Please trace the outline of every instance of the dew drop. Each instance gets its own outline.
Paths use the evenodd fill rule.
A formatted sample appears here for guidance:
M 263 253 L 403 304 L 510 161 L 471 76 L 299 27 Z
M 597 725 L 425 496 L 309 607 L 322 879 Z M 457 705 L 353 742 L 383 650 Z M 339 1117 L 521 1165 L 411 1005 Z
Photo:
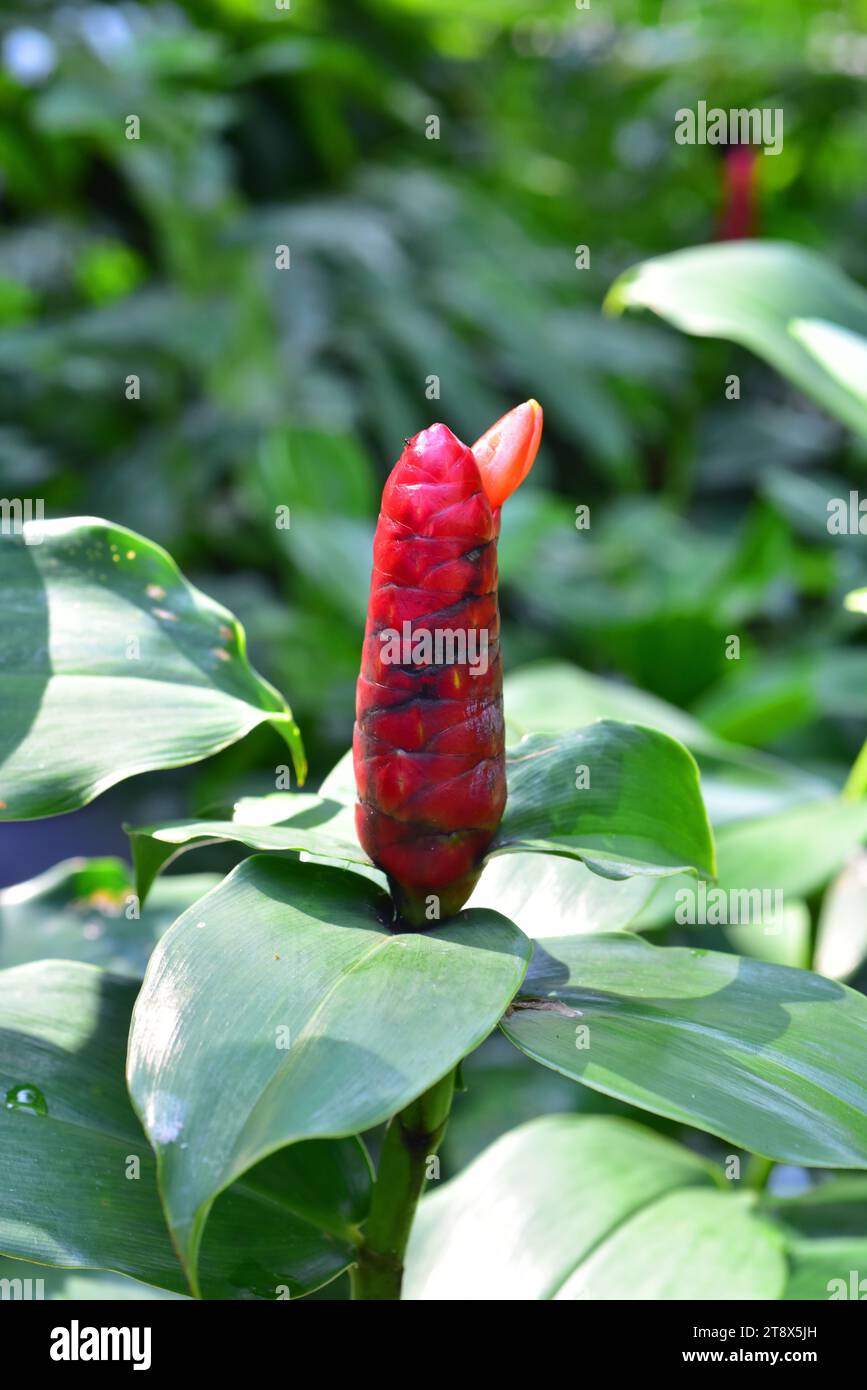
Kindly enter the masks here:
M 19 1083 L 12 1086 L 7 1092 L 5 1098 L 5 1107 L 10 1110 L 16 1110 L 35 1115 L 45 1116 L 49 1112 L 44 1095 L 38 1087 L 28 1083 Z

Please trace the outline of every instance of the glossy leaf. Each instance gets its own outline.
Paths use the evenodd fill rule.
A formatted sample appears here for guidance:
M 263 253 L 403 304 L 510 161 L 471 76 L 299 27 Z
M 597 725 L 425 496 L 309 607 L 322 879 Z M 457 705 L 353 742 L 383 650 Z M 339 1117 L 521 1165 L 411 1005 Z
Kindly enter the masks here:
M 488 861 L 467 906 L 488 908 L 502 912 L 530 938 L 555 937 L 620 930 L 632 922 L 654 891 L 656 880 L 644 875 L 618 880 L 604 878 L 576 860 L 554 855 L 541 856 L 529 853 L 496 855 Z
M 61 863 L 32 880 L 0 890 L 0 968 L 48 958 L 72 959 L 102 966 L 115 974 L 141 979 L 154 943 L 179 915 L 220 880 L 216 874 L 169 876 L 157 883 L 146 906 L 140 909 L 127 864 L 120 859 L 103 859 L 72 859 Z
M 612 1118 L 557 1115 L 537 1119 L 501 1137 L 453 1181 L 423 1199 L 410 1240 L 404 1297 L 411 1300 L 676 1299 L 727 1298 L 776 1298 L 783 1287 L 785 1268 L 779 1235 L 755 1214 L 755 1198 L 717 1189 L 709 1166 L 687 1150 L 628 1121 Z
M 636 874 L 666 875 L 689 869 L 710 877 L 715 871 L 713 843 L 693 758 L 684 747 L 666 735 L 638 725 L 600 721 L 576 733 L 555 735 L 529 735 L 507 753 L 508 801 L 491 853 L 532 850 L 581 858 L 595 871 L 613 879 Z
M 867 358 L 867 293 L 829 261 L 810 249 L 783 242 L 742 240 L 694 248 L 653 259 L 630 269 L 613 284 L 605 304 L 611 311 L 646 307 L 687 333 L 730 339 L 751 349 L 842 422 L 867 435 L 867 394 L 859 364 Z
M 29 524 L 24 536 L 0 539 L 0 581 L 6 613 L 0 645 L 0 819 L 13 820 L 53 815 L 80 807 L 107 788 L 136 773 L 188 764 L 217 752 L 267 720 L 286 738 L 299 779 L 305 775 L 304 757 L 298 729 L 285 702 L 247 663 L 244 631 L 228 611 L 190 585 L 164 550 L 133 532 L 92 518 Z
M 514 742 L 527 733 L 568 733 L 600 719 L 615 719 L 638 723 L 667 734 L 684 744 L 696 757 L 702 772 L 702 794 L 713 825 L 773 811 L 831 794 L 833 788 L 825 780 L 761 752 L 722 739 L 675 705 L 624 683 L 593 675 L 567 662 L 543 660 L 507 675 L 504 682 L 504 705 L 508 732 Z
M 639 726 L 601 721 L 576 733 L 527 737 L 507 754 L 508 803 L 491 854 L 517 851 L 549 853 L 585 860 L 595 872 L 610 878 L 672 874 L 683 868 L 713 874 L 713 846 L 699 787 L 697 770 L 691 755 L 671 737 Z M 238 801 L 230 820 L 190 820 L 130 830 L 139 893 L 144 894 L 162 864 L 189 847 L 215 839 L 235 840 L 257 849 L 296 851 L 328 861 L 370 868 L 370 861 L 356 840 L 354 822 L 354 782 L 350 755 L 341 760 L 323 784 L 319 795 L 281 793 Z M 575 786 L 578 763 L 588 767 L 591 787 L 578 791 Z
M 149 827 L 126 827 L 130 837 L 138 893 L 144 899 L 160 869 L 186 850 L 217 841 L 232 841 L 260 850 L 305 852 L 332 862 L 351 862 L 366 866 L 371 863 L 356 839 L 353 810 L 335 801 L 305 793 L 274 793 L 266 796 L 243 798 L 235 804 L 231 817 L 224 819 L 185 819 Z
M 274 1149 L 303 1139 L 354 1134 L 382 1122 L 439 1079 L 490 1032 L 520 985 L 531 946 L 512 924 L 496 912 L 466 911 L 445 926 L 421 933 L 394 933 L 390 928 L 390 899 L 362 876 L 299 861 L 257 855 L 246 861 L 166 934 L 152 958 L 134 1016 L 128 1065 L 131 1094 L 158 1155 L 162 1194 L 174 1237 L 194 1287 L 199 1246 L 211 1203 L 219 1192 Z
M 520 1000 L 500 1025 L 507 1036 L 529 1056 L 597 1090 L 712 1133 L 752 1151 L 781 1161 L 820 1167 L 867 1168 L 867 1088 L 862 1061 L 867 1041 L 867 998 L 809 972 L 701 950 L 656 947 L 625 933 L 538 942 Z
M 124 1056 L 135 987 L 87 964 L 49 961 L 0 971 L 0 1125 L 0 1168 L 16 1178 L 8 1187 L 0 1212 L 0 1251 L 46 1264 L 115 1271 L 180 1293 L 188 1288 L 168 1234 L 157 1191 L 155 1161 L 132 1109 L 124 1083 Z M 370 1178 L 366 1157 L 356 1141 L 308 1144 L 271 1156 L 231 1188 L 216 1206 L 202 1253 L 201 1287 L 206 1296 L 278 1298 L 280 1287 L 301 1295 L 334 1277 L 353 1260 L 355 1228 L 365 1215 Z
M 43 1298 L 47 1301 L 127 1301 L 177 1301 L 185 1299 L 185 1295 L 147 1285 L 125 1276 L 97 1271 L 69 1270 L 35 1264 L 29 1261 L 0 1257 L 0 1280 L 8 1279 L 14 1292 L 9 1295 L 16 1298 L 27 1297 L 28 1292 L 35 1298 Z M 16 1279 L 22 1282 L 16 1286 Z

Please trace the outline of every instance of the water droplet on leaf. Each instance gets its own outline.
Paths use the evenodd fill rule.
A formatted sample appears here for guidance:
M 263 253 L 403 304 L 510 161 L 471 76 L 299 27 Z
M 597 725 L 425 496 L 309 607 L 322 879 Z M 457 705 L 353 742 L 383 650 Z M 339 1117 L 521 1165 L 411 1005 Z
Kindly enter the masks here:
M 18 1083 L 8 1090 L 5 1097 L 5 1107 L 10 1110 L 19 1110 L 30 1114 L 43 1116 L 48 1114 L 47 1103 L 43 1094 L 39 1088 L 29 1083 Z

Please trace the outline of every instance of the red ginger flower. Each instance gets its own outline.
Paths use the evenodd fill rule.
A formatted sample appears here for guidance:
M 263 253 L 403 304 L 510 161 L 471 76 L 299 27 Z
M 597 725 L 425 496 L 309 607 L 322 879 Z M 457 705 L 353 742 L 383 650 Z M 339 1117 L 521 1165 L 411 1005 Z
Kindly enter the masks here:
M 457 912 L 471 894 L 505 807 L 506 791 L 496 552 L 501 504 L 517 487 L 532 467 L 542 432 L 542 409 L 532 400 L 506 414 L 469 450 L 444 424 L 436 424 L 409 440 L 385 486 L 375 539 L 372 583 L 357 696 L 353 747 L 358 796 L 356 823 L 360 841 L 373 862 L 386 872 L 400 917 L 416 926 Z

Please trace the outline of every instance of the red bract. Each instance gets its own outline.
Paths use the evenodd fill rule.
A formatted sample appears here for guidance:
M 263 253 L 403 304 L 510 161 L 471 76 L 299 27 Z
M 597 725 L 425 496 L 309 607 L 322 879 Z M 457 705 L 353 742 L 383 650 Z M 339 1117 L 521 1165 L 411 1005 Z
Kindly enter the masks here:
M 353 747 L 358 796 L 356 820 L 360 841 L 372 860 L 387 873 L 399 915 L 411 924 L 424 924 L 455 913 L 470 895 L 504 810 L 506 795 L 496 551 L 501 505 L 532 467 L 542 428 L 542 409 L 532 400 L 505 415 L 470 449 L 439 423 L 410 439 L 386 483 L 374 545 L 374 565 L 357 700 Z

